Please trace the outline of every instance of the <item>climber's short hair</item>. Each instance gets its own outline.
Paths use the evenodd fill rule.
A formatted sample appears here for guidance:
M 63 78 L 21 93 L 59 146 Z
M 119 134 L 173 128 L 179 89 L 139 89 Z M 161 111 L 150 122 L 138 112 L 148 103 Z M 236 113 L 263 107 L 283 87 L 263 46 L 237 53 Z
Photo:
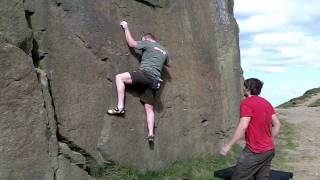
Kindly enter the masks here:
M 153 40 L 156 40 L 156 38 L 152 33 L 148 33 L 142 32 L 142 37 L 149 38 Z
M 259 95 L 261 92 L 261 90 L 263 86 L 263 82 L 258 79 L 254 78 L 248 78 L 250 79 L 246 79 L 244 82 L 244 85 L 247 90 L 249 90 L 251 95 Z

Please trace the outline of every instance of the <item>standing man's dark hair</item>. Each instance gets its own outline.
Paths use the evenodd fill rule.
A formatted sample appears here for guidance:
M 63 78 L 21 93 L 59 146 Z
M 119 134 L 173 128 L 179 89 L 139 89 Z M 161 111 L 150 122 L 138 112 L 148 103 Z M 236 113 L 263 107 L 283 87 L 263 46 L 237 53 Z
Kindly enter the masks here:
M 259 95 L 261 92 L 261 90 L 263 86 L 263 82 L 258 79 L 254 78 L 252 78 L 245 80 L 244 85 L 244 86 L 246 89 L 250 90 L 250 94 L 253 95 Z
M 270 169 L 271 161 L 274 156 L 275 150 L 274 140 L 279 133 L 281 124 L 277 117 L 274 109 L 270 103 L 265 99 L 259 96 L 263 85 L 263 82 L 255 78 L 251 78 L 244 81 L 244 94 L 246 98 L 240 103 L 240 120 L 232 138 L 228 143 L 221 148 L 220 154 L 226 155 L 233 145 L 243 137 L 245 137 L 246 145 L 241 155 L 241 157 L 238 161 L 233 173 L 232 180 L 244 180 L 252 178 L 259 180 L 268 180 Z

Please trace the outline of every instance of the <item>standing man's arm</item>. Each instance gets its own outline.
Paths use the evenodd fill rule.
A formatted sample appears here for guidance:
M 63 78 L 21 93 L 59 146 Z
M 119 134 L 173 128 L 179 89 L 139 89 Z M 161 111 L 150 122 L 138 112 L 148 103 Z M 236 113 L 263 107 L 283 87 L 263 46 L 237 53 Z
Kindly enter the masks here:
M 135 41 L 135 40 L 132 36 L 130 31 L 128 27 L 128 23 L 126 21 L 122 21 L 120 24 L 122 27 L 124 31 L 126 39 L 128 46 L 133 48 L 137 48 L 137 41 Z
M 281 124 L 276 114 L 273 114 L 272 117 L 272 128 L 271 130 L 272 134 L 272 138 L 275 139 L 279 133 L 281 125 Z
M 226 155 L 228 152 L 236 142 L 243 138 L 245 134 L 247 128 L 251 119 L 251 117 L 243 117 L 239 119 L 241 120 L 240 121 L 237 127 L 231 140 L 225 145 L 221 148 L 220 153 L 222 155 Z

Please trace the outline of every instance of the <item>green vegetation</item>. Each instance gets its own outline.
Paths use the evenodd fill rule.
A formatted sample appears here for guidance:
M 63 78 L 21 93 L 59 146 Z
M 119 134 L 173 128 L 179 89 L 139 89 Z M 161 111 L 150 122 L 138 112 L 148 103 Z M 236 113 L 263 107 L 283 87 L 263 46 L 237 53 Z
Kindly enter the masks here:
M 294 128 L 293 124 L 283 121 L 281 121 L 282 124 L 281 131 L 278 138 L 276 142 L 276 154 L 273 160 L 272 161 L 272 168 L 275 169 L 279 169 L 283 170 L 292 171 L 293 169 L 292 167 L 287 165 L 286 162 L 290 161 L 286 158 L 287 151 L 293 150 L 297 148 L 299 146 L 298 145 L 294 140 L 294 139 L 297 135 L 294 129 Z
M 295 107 L 305 102 L 310 98 L 316 94 L 320 93 L 320 87 L 318 88 L 314 88 L 309 90 L 305 92 L 302 96 L 294 98 L 278 106 L 278 108 L 284 108 Z M 316 104 L 313 105 L 315 106 L 319 106 L 320 102 L 320 101 L 319 99 Z
M 283 121 L 282 122 L 282 129 L 280 139 L 285 142 L 282 144 L 286 146 L 284 147 L 290 150 L 293 150 L 298 147 L 298 146 L 294 140 L 293 138 L 297 136 L 297 134 L 295 133 L 293 124 Z
M 235 145 L 230 153 L 227 157 L 219 156 L 220 155 L 212 156 L 205 156 L 201 158 L 195 159 L 176 162 L 167 168 L 163 170 L 158 172 L 152 171 L 148 171 L 144 172 L 114 164 L 105 165 L 100 171 L 95 174 L 96 176 L 108 179 L 123 180 L 171 180 L 194 179 L 208 180 L 217 179 L 217 180 L 220 178 L 214 178 L 212 173 L 216 170 L 222 169 L 230 166 L 235 165 L 237 159 L 238 159 L 242 149 L 239 145 Z
M 315 107 L 320 106 L 320 99 L 315 100 L 317 101 L 311 103 L 311 104 L 308 105 L 308 107 Z
M 219 156 L 220 155 L 212 156 L 205 156 L 201 158 L 175 162 L 164 170 L 158 172 L 152 171 L 141 171 L 127 167 L 121 166 L 117 164 L 107 164 L 102 168 L 98 171 L 91 174 L 97 177 L 100 177 L 104 179 L 121 180 L 175 180 L 192 179 L 199 180 L 197 179 L 206 180 L 219 180 L 219 178 L 213 178 L 213 171 L 236 165 L 235 164 L 243 148 L 239 145 L 235 145 L 230 153 L 227 157 Z M 292 124 L 282 121 L 282 129 L 280 133 L 279 137 L 277 141 L 276 155 L 272 162 L 272 169 L 279 169 L 287 171 L 293 171 L 292 167 L 289 166 L 285 163 L 289 161 L 286 157 L 286 152 L 289 150 L 293 150 L 298 146 L 294 139 L 296 137 L 296 133 Z
M 51 138 L 53 134 L 50 128 L 51 127 L 47 127 L 45 133 L 47 140 L 51 140 L 49 139 Z

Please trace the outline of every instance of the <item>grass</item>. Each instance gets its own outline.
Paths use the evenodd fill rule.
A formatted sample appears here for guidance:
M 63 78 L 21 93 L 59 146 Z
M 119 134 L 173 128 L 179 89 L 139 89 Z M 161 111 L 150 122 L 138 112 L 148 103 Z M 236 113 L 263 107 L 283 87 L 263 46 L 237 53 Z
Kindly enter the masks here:
M 126 167 L 113 164 L 106 165 L 94 176 L 100 177 L 104 179 L 123 180 L 180 180 L 193 179 L 210 180 L 214 179 L 218 180 L 220 178 L 214 178 L 212 173 L 216 170 L 222 169 L 231 166 L 235 164 L 237 159 L 238 159 L 242 149 L 239 145 L 235 145 L 227 157 L 219 156 L 220 155 L 212 156 L 205 156 L 201 158 L 175 162 L 164 170 L 156 172 L 157 171 L 145 171 L 145 172 Z
M 314 88 L 309 90 L 305 92 L 302 96 L 294 98 L 278 106 L 278 108 L 284 108 L 295 107 L 305 102 L 314 95 L 318 93 L 320 93 L 320 87 L 318 88 Z M 319 102 L 315 105 L 319 105 L 320 104 L 320 100 L 317 101 Z
M 308 107 L 316 107 L 320 106 L 320 99 L 315 100 L 317 101 L 311 103 L 311 104 L 308 105 Z
M 285 121 L 282 121 L 282 127 L 281 136 L 280 138 L 285 142 L 283 142 L 286 148 L 290 150 L 293 150 L 298 147 L 298 144 L 294 141 L 294 137 L 298 136 L 297 135 L 294 128 L 294 125 Z
M 100 178 L 108 180 L 108 179 L 117 180 L 192 180 L 220 180 L 212 176 L 214 171 L 235 165 L 236 162 L 243 148 L 239 145 L 235 145 L 227 157 L 219 156 L 218 155 L 212 156 L 205 156 L 201 158 L 182 161 L 176 162 L 169 166 L 165 169 L 160 171 L 141 171 L 127 167 L 116 164 L 107 164 L 93 175 Z M 296 133 L 293 125 L 287 122 L 282 121 L 282 128 L 277 142 L 276 155 L 272 161 L 272 169 L 277 169 L 285 171 L 291 171 L 294 169 L 286 164 L 289 160 L 286 156 L 288 150 L 293 150 L 298 146 L 294 139 L 296 137 Z
M 281 121 L 282 125 L 280 133 L 278 139 L 276 143 L 276 154 L 273 160 L 272 161 L 272 167 L 273 169 L 277 169 L 285 171 L 292 171 L 293 169 L 294 168 L 285 163 L 290 161 L 287 156 L 287 151 L 290 150 L 295 150 L 298 146 L 298 145 L 294 140 L 297 135 L 297 133 L 295 131 L 293 124 L 289 123 L 285 121 Z

